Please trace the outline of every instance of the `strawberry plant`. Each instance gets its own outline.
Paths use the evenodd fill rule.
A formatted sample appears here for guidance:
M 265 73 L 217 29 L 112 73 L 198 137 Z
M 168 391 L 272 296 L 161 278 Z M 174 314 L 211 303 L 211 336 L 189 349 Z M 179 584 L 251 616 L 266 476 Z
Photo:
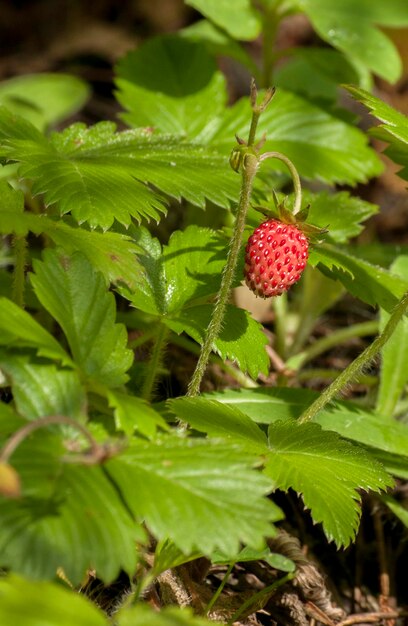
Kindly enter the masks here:
M 303 623 L 309 617 L 330 625 L 345 614 L 335 605 L 315 564 L 300 550 L 297 525 L 308 524 L 295 505 L 295 523 L 289 512 L 294 492 L 308 510 L 320 543 L 344 549 L 355 541 L 368 491 L 374 507 L 385 507 L 407 527 L 405 504 L 396 496 L 395 481 L 408 479 L 408 433 L 406 421 L 408 269 L 406 248 L 355 244 L 367 221 L 379 208 L 358 196 L 353 189 L 382 173 L 382 161 L 370 142 L 371 135 L 387 143 L 386 153 L 400 168 L 399 175 L 408 181 L 408 119 L 372 94 L 373 75 L 396 81 L 402 65 L 391 39 L 378 27 L 408 26 L 408 9 L 404 1 L 344 3 L 334 7 L 330 0 L 261 0 L 257 3 L 185 0 L 205 17 L 175 34 L 151 38 L 121 59 L 115 69 L 115 97 L 123 108 L 119 120 L 68 123 L 90 97 L 88 85 L 74 76 L 38 74 L 5 81 L 0 87 L 0 231 L 2 235 L 0 278 L 0 567 L 0 624 L 18 618 L 19 625 L 203 626 L 213 621 L 226 624 L 280 623 Z M 278 50 L 274 42 L 284 19 L 298 12 L 308 17 L 320 45 Z M 216 64 L 219 56 L 232 58 L 255 75 L 248 94 L 228 104 L 227 79 Z M 321 319 L 341 303 L 357 303 L 370 319 L 352 322 L 320 337 L 315 334 Z M 331 349 L 362 337 L 366 345 L 340 369 L 312 365 Z M 342 94 L 363 104 L 381 123 L 365 134 L 349 110 L 338 107 L 339 83 L 346 83 Z M 236 290 L 246 277 L 247 293 L 267 298 L 269 313 L 264 325 L 239 304 Z M 243 43 L 257 40 L 262 33 L 261 63 L 254 60 Z M 357 381 L 367 383 L 363 394 L 340 398 Z M 116 589 L 114 601 L 104 607 L 104 594 Z M 300 617 L 294 618 L 288 598 L 295 603 Z

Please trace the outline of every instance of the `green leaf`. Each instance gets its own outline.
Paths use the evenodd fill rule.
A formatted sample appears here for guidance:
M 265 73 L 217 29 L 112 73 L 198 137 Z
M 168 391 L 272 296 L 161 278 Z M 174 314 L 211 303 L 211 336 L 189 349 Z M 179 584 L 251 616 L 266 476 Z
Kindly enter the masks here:
M 122 569 L 132 576 L 136 565 L 136 554 L 135 541 L 143 540 L 143 532 L 132 520 L 120 497 L 101 467 L 83 467 L 76 465 L 61 465 L 59 458 L 62 452 L 61 440 L 42 429 L 20 445 L 12 458 L 12 465 L 21 477 L 23 496 L 19 501 L 0 498 L 0 550 L 2 566 L 11 568 L 17 573 L 36 579 L 54 578 L 58 568 L 62 568 L 65 574 L 73 585 L 79 584 L 88 569 L 96 569 L 97 576 L 106 582 L 114 580 Z
M 396 455 L 405 456 L 408 462 L 408 425 L 396 420 L 390 420 L 388 415 L 378 415 L 371 411 L 365 411 L 352 404 L 348 405 L 339 405 L 334 409 L 323 412 L 313 420 L 318 423 L 326 430 L 334 430 L 342 436 L 377 450 Z
M 256 458 L 238 448 L 215 441 L 166 439 L 161 444 L 141 443 L 130 448 L 118 459 L 109 461 L 105 466 L 137 519 L 145 520 L 147 526 L 157 539 L 170 538 L 186 555 L 196 550 L 209 555 L 216 548 L 226 554 L 237 554 L 240 541 L 258 547 L 264 536 L 270 536 L 274 529 L 269 522 L 280 519 L 280 511 L 264 496 L 271 484 L 259 472 L 251 469 Z
M 404 507 L 403 503 L 399 502 L 394 498 L 389 495 L 382 495 L 381 499 L 392 512 L 404 525 L 404 526 L 408 528 L 408 510 Z
M 179 31 L 178 35 L 190 41 L 203 42 L 212 56 L 226 56 L 234 59 L 249 69 L 253 75 L 257 75 L 258 69 L 252 58 L 245 48 L 232 38 L 224 31 L 206 19 L 202 19 Z
M 4 210 L 9 211 L 15 214 L 21 215 L 24 209 L 24 196 L 23 191 L 17 190 L 10 186 L 8 182 L 4 180 L 0 180 L 0 211 L 2 214 Z
M 197 552 L 186 555 L 171 541 L 166 539 L 163 541 L 158 542 L 155 552 L 152 575 L 155 577 L 161 573 L 171 568 L 174 568 L 203 556 L 201 553 Z
M 0 140 L 3 141 L 10 138 L 24 141 L 25 140 L 34 142 L 41 146 L 47 146 L 47 140 L 43 134 L 30 122 L 23 117 L 11 111 L 1 103 L 0 105 Z
M 260 15 L 254 9 L 250 0 L 235 0 L 233 4 L 228 0 L 186 0 L 186 4 L 191 6 L 196 9 L 235 39 L 242 40 L 253 40 L 260 34 L 261 28 L 261 22 Z
M 54 125 L 69 117 L 81 109 L 90 96 L 90 90 L 87 84 L 78 77 L 65 74 L 40 73 L 29 75 L 19 76 L 0 83 L 0 102 L 16 113 L 24 117 L 43 132 L 49 126 Z
M 347 546 L 355 537 L 361 512 L 359 504 L 360 498 L 357 489 L 380 491 L 392 485 L 392 481 L 381 465 L 362 450 L 343 440 L 334 432 L 324 431 L 316 424 L 301 424 L 289 422 L 275 422 L 269 429 L 269 440 L 270 450 L 264 472 L 274 480 L 277 487 L 284 490 L 291 488 L 302 494 L 305 505 L 310 508 L 314 523 L 321 522 L 327 537 L 339 546 Z
M 263 560 L 273 568 L 288 572 L 293 572 L 296 568 L 295 564 L 292 560 L 285 557 L 283 555 L 271 552 L 269 548 L 265 546 L 265 548 L 258 550 L 245 546 L 240 552 L 235 559 L 236 562 L 246 562 Z M 227 564 L 231 561 L 221 555 L 215 554 L 212 558 L 212 562 L 218 564 Z
M 361 80 L 355 68 L 343 54 L 333 49 L 320 47 L 300 47 L 293 49 L 290 57 L 286 63 L 277 69 L 274 78 L 274 83 L 277 87 L 292 91 L 303 97 L 317 101 L 324 100 L 335 102 L 338 98 L 339 85 L 344 83 L 361 84 Z
M 402 67 L 398 53 L 393 43 L 377 26 L 383 26 L 400 28 L 408 23 L 408 7 L 405 0 L 390 0 L 386 3 L 369 0 L 361 0 L 357 3 L 352 0 L 345 0 L 335 3 L 330 0 L 297 0 L 298 6 L 307 14 L 320 37 L 348 56 L 367 66 L 372 72 L 393 83 L 399 78 Z
M 178 418 L 192 427 L 213 437 L 219 437 L 235 442 L 256 453 L 263 447 L 267 446 L 266 434 L 248 417 L 236 408 L 219 402 L 201 397 L 194 398 L 184 397 L 168 401 L 169 406 Z
M 213 626 L 214 622 L 194 615 L 190 609 L 182 609 L 174 607 L 167 607 L 158 612 L 154 610 L 145 604 L 140 604 L 130 608 L 124 609 L 119 612 L 117 619 L 118 626 Z
M 0 108 L 0 138 L 3 142 L 0 153 L 9 160 L 20 163 L 19 175 L 31 181 L 33 195 L 43 194 L 47 206 L 57 204 L 60 214 L 70 213 L 80 223 L 86 221 L 93 227 L 109 228 L 115 220 L 127 226 L 133 217 L 139 220 L 144 217 L 159 219 L 159 212 L 164 212 L 167 201 L 163 193 L 178 200 L 184 198 L 195 205 L 204 208 L 207 199 L 219 206 L 229 208 L 231 200 L 238 198 L 239 179 L 229 167 L 227 156 L 212 149 L 183 142 L 181 138 L 164 135 L 153 135 L 151 130 L 144 129 L 115 132 L 117 126 L 110 122 L 102 122 L 89 128 L 78 122 L 59 134 L 54 132 L 49 142 L 42 135 L 38 136 L 34 128 L 22 120 L 17 121 L 8 111 Z
M 43 364 L 31 362 L 27 356 L 19 356 L 0 352 L 0 366 L 3 371 L 10 379 L 13 393 L 13 398 L 19 414 L 28 419 L 32 420 L 49 415 L 62 415 L 83 421 L 85 417 L 86 397 L 80 382 L 78 373 L 72 370 L 64 369 L 59 369 L 53 364 Z
M 167 430 L 168 426 L 160 414 L 155 411 L 146 401 L 141 398 L 116 391 L 109 390 L 107 394 L 109 401 L 109 406 L 114 407 L 115 424 L 117 429 L 123 431 L 127 436 L 131 436 L 135 430 L 149 438 L 154 438 L 158 427 Z
M 136 284 L 136 277 L 140 267 L 137 260 L 136 254 L 139 250 L 138 246 L 126 235 L 113 232 L 104 232 L 92 231 L 66 223 L 61 218 L 57 221 L 40 214 L 21 213 L 16 210 L 4 210 L 0 208 L 1 216 L 0 233 L 7 234 L 14 233 L 23 237 L 29 232 L 36 234 L 46 234 L 57 245 L 69 253 L 79 251 L 83 253 L 94 267 L 104 275 L 107 282 L 123 283 L 132 289 Z
M 305 205 L 310 204 L 308 218 L 308 222 L 322 228 L 327 228 L 329 237 L 334 241 L 340 243 L 345 243 L 350 239 L 360 234 L 363 229 L 362 223 L 378 211 L 378 207 L 355 196 L 351 196 L 348 192 L 331 193 L 325 192 L 321 192 L 317 194 L 311 193 L 306 191 L 302 194 Z
M 127 379 L 125 372 L 129 369 L 133 358 L 132 352 L 126 348 L 127 342 L 127 334 L 124 326 L 115 323 L 115 305 L 114 296 L 106 290 L 105 281 L 101 274 L 94 271 L 88 260 L 79 252 L 69 257 L 55 251 L 48 250 L 43 253 L 44 261 L 34 261 L 35 274 L 30 277 L 35 293 L 44 307 L 57 321 L 62 328 L 67 339 L 75 362 L 87 376 L 103 384 L 113 387 L 123 384 Z
M 116 70 L 117 75 L 116 84 L 119 90 L 116 94 L 118 100 L 128 112 L 122 115 L 127 124 L 134 127 L 149 126 L 163 133 L 187 135 L 190 139 L 198 136 L 205 137 L 207 126 L 212 126 L 217 115 L 221 113 L 226 103 L 227 96 L 224 75 L 218 71 L 214 60 L 207 51 L 205 45 L 172 35 L 168 35 L 152 39 L 120 60 Z
M 12 574 L 0 580 L 0 622 L 7 624 L 16 623 L 20 626 L 75 626 L 107 626 L 107 621 L 102 611 L 100 610 L 84 596 L 75 591 L 66 589 L 59 584 L 48 582 L 29 581 Z
M 62 347 L 47 330 L 46 330 L 33 318 L 29 314 L 7 298 L 0 297 L 0 345 L 8 346 L 12 345 L 16 347 L 28 347 L 36 349 L 39 356 L 60 360 L 64 364 L 68 365 L 72 364 L 72 360 Z
M 351 86 L 346 86 L 347 90 L 358 100 L 363 103 L 382 124 L 378 125 L 371 129 L 371 134 L 390 144 L 385 153 L 396 163 L 403 167 L 398 173 L 403 179 L 408 180 L 408 118 L 381 100 L 372 95 L 368 92 Z
M 315 247 L 309 257 L 309 262 L 314 266 L 323 267 L 325 275 L 340 281 L 352 295 L 373 306 L 379 306 L 390 312 L 408 289 L 408 282 L 394 274 L 380 267 L 372 265 L 360 258 L 355 257 L 347 250 L 343 250 L 328 244 L 323 244 Z
M 408 320 L 405 316 L 400 322 L 391 337 L 381 351 L 381 373 L 376 408 L 379 414 L 391 418 L 395 409 L 397 403 L 408 381 Z M 391 266 L 391 271 L 408 282 L 408 256 L 399 256 Z M 389 318 L 389 313 L 381 309 L 380 316 L 380 330 L 384 328 Z
M 214 342 L 214 349 L 224 360 L 228 359 L 236 362 L 241 371 L 248 372 L 253 379 L 257 379 L 260 373 L 267 374 L 269 370 L 269 358 L 265 349 L 267 342 L 262 326 L 252 318 L 249 312 L 232 305 L 227 305 L 222 331 Z M 202 345 L 212 315 L 213 305 L 207 304 L 188 308 L 176 316 L 174 316 L 165 320 L 166 325 L 178 334 L 185 332 Z
M 226 241 L 212 230 L 191 225 L 184 231 L 177 231 L 173 233 L 167 246 L 161 247 L 160 243 L 145 229 L 137 229 L 133 240 L 144 251 L 139 256 L 139 262 L 145 271 L 137 277 L 137 286 L 136 290 L 120 289 L 121 294 L 130 300 L 135 307 L 149 313 L 162 316 L 177 312 L 184 306 L 192 301 L 208 297 L 218 292 L 223 268 L 225 264 Z
M 330 183 L 344 183 L 353 185 L 379 174 L 383 169 L 380 159 L 367 144 L 367 137 L 358 129 L 349 125 L 296 95 L 279 89 L 275 95 L 271 104 L 261 116 L 258 128 L 259 137 L 264 131 L 268 137 L 263 149 L 282 152 L 291 159 L 302 176 L 309 179 L 317 179 Z M 212 145 L 229 152 L 231 148 L 231 138 L 234 134 L 246 138 L 251 117 L 250 106 L 247 98 L 243 98 L 226 111 L 219 124 L 219 129 L 212 138 Z M 281 170 L 285 167 L 276 160 L 269 160 L 269 166 Z
M 213 399 L 220 403 L 224 403 L 242 413 L 244 413 L 256 422 L 268 424 L 277 421 L 298 418 L 307 406 L 311 404 L 317 396 L 316 392 L 307 389 L 289 388 L 270 388 L 261 387 L 253 389 L 232 389 L 204 394 L 204 398 Z
M 300 425 L 293 421 L 276 421 L 278 416 L 273 413 L 273 403 L 268 405 L 268 422 L 273 421 L 269 430 L 269 449 L 265 444 L 265 439 L 261 430 L 255 429 L 248 418 L 234 406 L 222 406 L 218 403 L 204 398 L 186 399 L 171 400 L 170 405 L 179 418 L 189 423 L 192 427 L 215 436 L 221 436 L 240 443 L 249 451 L 258 453 L 265 462 L 265 473 L 273 479 L 276 486 L 285 490 L 290 487 L 302 494 L 305 504 L 310 508 L 315 522 L 322 522 L 327 536 L 339 545 L 347 545 L 354 535 L 358 525 L 359 511 L 357 489 L 383 489 L 393 482 L 380 465 L 365 452 L 342 439 L 334 432 L 324 431 L 316 424 Z M 252 393 L 248 397 L 255 402 L 253 410 L 257 416 L 257 401 L 265 395 Z M 285 391 L 290 398 L 294 390 L 290 389 Z M 231 398 L 231 391 L 226 395 Z
M 387 419 L 383 416 L 363 408 L 351 402 L 341 401 L 336 401 L 325 407 L 313 420 L 325 430 L 333 430 L 343 437 L 370 447 L 374 450 L 380 450 L 390 454 L 408 457 L 408 426 L 400 421 Z M 239 413 L 243 413 L 257 423 L 268 424 L 279 421 L 298 418 L 305 409 L 317 398 L 318 394 L 308 389 L 284 388 L 259 388 L 251 389 L 228 390 L 206 394 L 204 397 L 227 405 Z

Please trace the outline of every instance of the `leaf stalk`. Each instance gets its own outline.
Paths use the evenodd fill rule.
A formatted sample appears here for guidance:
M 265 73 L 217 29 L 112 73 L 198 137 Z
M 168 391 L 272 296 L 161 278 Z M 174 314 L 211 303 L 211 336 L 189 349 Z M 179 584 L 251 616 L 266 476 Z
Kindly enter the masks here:
M 12 299 L 15 304 L 24 309 L 25 305 L 25 272 L 27 253 L 27 241 L 26 237 L 16 235 L 14 238 L 13 244 L 15 256 L 15 262 L 13 274 L 12 291 Z
M 406 312 L 408 307 L 408 292 L 406 292 L 392 313 L 382 333 L 378 335 L 374 342 L 367 347 L 325 390 L 302 414 L 297 421 L 300 423 L 305 423 L 312 420 L 324 407 L 328 403 L 353 381 L 363 368 L 369 364 L 391 337 L 401 319 Z

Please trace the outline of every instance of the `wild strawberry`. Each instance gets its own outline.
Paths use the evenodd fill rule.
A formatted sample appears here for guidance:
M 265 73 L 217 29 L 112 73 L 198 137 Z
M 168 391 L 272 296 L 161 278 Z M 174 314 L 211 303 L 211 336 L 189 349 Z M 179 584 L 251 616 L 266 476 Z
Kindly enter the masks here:
M 249 238 L 246 248 L 245 265 L 244 273 L 247 286 L 257 295 L 264 298 L 281 295 L 299 280 L 307 262 L 309 242 L 306 236 L 296 225 L 282 222 L 276 219 L 269 219 L 258 226 Z

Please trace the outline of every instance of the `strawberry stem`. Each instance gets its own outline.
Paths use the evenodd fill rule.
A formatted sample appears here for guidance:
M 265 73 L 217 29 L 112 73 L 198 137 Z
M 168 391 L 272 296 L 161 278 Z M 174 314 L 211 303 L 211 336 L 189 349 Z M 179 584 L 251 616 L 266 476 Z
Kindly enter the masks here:
M 261 155 L 259 161 L 262 162 L 269 158 L 275 158 L 279 160 L 285 164 L 289 170 L 292 178 L 295 198 L 292 212 L 294 216 L 299 213 L 301 209 L 302 199 L 302 194 L 300 178 L 295 166 L 290 159 L 283 154 L 279 152 L 271 151 L 272 152 L 267 152 Z
M 187 396 L 192 397 L 197 396 L 200 392 L 200 385 L 206 369 L 211 352 L 214 348 L 214 343 L 221 330 L 228 300 L 235 273 L 245 225 L 247 212 L 249 207 L 253 184 L 260 160 L 258 155 L 259 145 L 255 145 L 256 132 L 259 118 L 270 102 L 274 94 L 274 89 L 267 89 L 260 104 L 257 103 L 257 90 L 253 79 L 251 85 L 250 99 L 252 110 L 252 116 L 247 145 L 238 138 L 238 146 L 233 150 L 230 160 L 231 167 L 236 171 L 241 171 L 242 179 L 240 195 L 237 208 L 235 224 L 226 263 L 222 276 L 220 288 L 197 364 L 187 391 Z
M 368 365 L 386 343 L 392 335 L 401 319 L 402 319 L 408 308 L 408 291 L 399 302 L 392 313 L 382 333 L 353 361 L 349 365 L 302 414 L 297 421 L 300 423 L 304 423 L 313 419 L 324 407 L 329 402 L 354 380 L 364 367 Z
M 200 385 L 206 369 L 210 354 L 214 347 L 214 343 L 220 332 L 224 318 L 229 295 L 235 272 L 245 224 L 247 212 L 249 206 L 253 183 L 258 167 L 258 157 L 250 153 L 244 156 L 242 166 L 242 180 L 241 191 L 237 211 L 236 221 L 230 246 L 226 264 L 222 276 L 220 288 L 217 299 L 196 367 L 188 387 L 187 396 L 192 397 L 197 396 L 200 391 Z

